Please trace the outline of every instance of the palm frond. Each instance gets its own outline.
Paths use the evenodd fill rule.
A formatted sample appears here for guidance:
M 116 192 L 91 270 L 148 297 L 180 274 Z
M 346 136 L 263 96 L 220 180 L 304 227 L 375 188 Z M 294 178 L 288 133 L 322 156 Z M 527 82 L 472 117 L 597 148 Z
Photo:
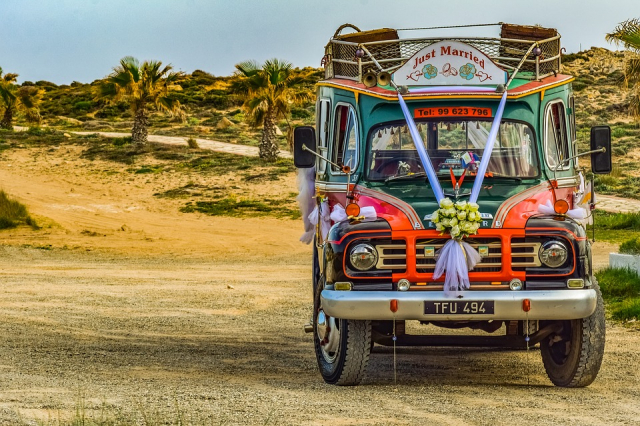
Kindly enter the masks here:
M 130 73 L 133 81 L 137 83 L 140 79 L 140 66 L 139 62 L 136 58 L 129 56 L 125 56 L 127 57 L 122 58 L 120 62 L 121 67 L 123 71 Z M 116 67 L 113 71 L 118 72 L 121 70 L 118 70 Z
M 640 20 L 636 18 L 637 19 L 630 19 L 619 24 L 612 33 L 608 33 L 605 37 L 607 41 L 611 42 L 617 45 L 621 45 L 627 49 L 637 52 L 640 52 Z
M 258 62 L 253 60 L 249 60 L 236 64 L 235 67 L 238 73 L 247 77 L 251 77 L 259 72 L 263 68 Z
M 41 100 L 42 92 L 40 88 L 33 86 L 21 86 L 17 91 L 17 98 L 19 99 L 20 103 L 24 109 L 28 110 L 32 109 L 36 109 Z

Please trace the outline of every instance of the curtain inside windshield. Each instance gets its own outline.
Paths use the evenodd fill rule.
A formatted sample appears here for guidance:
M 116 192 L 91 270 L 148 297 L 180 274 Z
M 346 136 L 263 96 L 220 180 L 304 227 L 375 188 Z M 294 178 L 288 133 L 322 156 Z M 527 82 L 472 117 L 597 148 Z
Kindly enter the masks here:
M 466 167 L 472 175 L 477 162 L 482 156 L 492 124 L 491 121 L 452 121 L 448 122 L 421 122 L 416 124 L 437 173 L 449 175 L 451 170 L 459 176 Z M 373 133 L 369 152 L 368 175 L 370 179 L 385 179 L 391 177 L 415 174 L 424 172 L 421 163 L 406 124 L 390 124 L 376 129 Z M 487 175 L 524 178 L 538 176 L 538 166 L 533 133 L 529 125 L 513 122 L 502 122 L 487 170 Z

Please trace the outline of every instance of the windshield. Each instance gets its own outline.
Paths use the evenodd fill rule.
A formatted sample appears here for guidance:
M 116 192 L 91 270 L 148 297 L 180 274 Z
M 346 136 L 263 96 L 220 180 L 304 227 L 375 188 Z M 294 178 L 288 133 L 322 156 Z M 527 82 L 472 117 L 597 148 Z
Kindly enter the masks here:
M 439 176 L 450 176 L 451 170 L 459 177 L 466 167 L 467 175 L 473 175 L 482 156 L 492 124 L 491 120 L 450 120 L 439 122 L 424 121 L 416 123 L 434 168 Z M 367 175 L 370 180 L 378 180 L 424 173 L 423 168 L 406 123 L 396 123 L 379 126 L 371 134 L 369 142 L 371 148 L 368 152 L 368 168 Z M 533 130 L 526 123 L 502 121 L 487 170 L 487 176 L 498 176 L 520 178 L 533 178 L 539 175 Z

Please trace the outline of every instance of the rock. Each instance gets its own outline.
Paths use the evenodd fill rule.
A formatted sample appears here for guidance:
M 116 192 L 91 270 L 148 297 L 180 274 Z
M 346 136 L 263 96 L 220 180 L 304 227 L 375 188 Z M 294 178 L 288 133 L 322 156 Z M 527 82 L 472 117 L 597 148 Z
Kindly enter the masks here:
M 103 121 L 91 120 L 93 121 L 88 121 L 83 123 L 83 127 L 88 129 L 105 128 L 111 129 L 113 128 L 110 123 Z
M 227 289 L 234 289 L 234 286 L 233 286 L 229 284 L 227 284 Z
M 69 133 L 65 133 L 62 135 L 66 138 L 71 138 L 71 135 Z
M 281 129 L 277 126 L 275 126 L 275 132 L 277 136 L 282 136 L 284 135 Z
M 125 128 L 129 129 L 133 127 L 133 121 L 123 121 L 119 122 L 116 122 L 111 125 L 116 128 Z
M 194 130 L 199 133 L 203 133 L 207 134 L 210 133 L 211 129 L 210 127 L 204 126 L 195 126 Z
M 73 118 L 62 116 L 56 116 L 57 119 L 62 121 L 66 121 L 68 124 L 77 125 L 81 125 L 84 123 L 81 121 Z
M 226 129 L 230 127 L 234 126 L 234 123 L 227 118 L 225 117 L 223 117 L 216 125 L 216 129 L 221 130 Z

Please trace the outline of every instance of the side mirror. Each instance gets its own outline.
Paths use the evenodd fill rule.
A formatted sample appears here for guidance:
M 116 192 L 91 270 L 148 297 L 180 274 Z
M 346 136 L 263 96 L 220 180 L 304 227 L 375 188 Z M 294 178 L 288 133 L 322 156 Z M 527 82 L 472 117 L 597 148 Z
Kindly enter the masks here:
M 611 145 L 611 130 L 609 126 L 595 126 L 591 128 L 590 147 L 592 151 L 604 149 L 604 152 L 596 152 L 591 154 L 592 173 L 597 174 L 609 174 L 612 170 Z
M 294 129 L 294 165 L 298 168 L 312 168 L 315 164 L 316 157 L 314 154 L 316 146 L 316 140 L 315 129 L 310 126 L 301 126 Z M 304 145 L 307 149 L 303 149 Z

